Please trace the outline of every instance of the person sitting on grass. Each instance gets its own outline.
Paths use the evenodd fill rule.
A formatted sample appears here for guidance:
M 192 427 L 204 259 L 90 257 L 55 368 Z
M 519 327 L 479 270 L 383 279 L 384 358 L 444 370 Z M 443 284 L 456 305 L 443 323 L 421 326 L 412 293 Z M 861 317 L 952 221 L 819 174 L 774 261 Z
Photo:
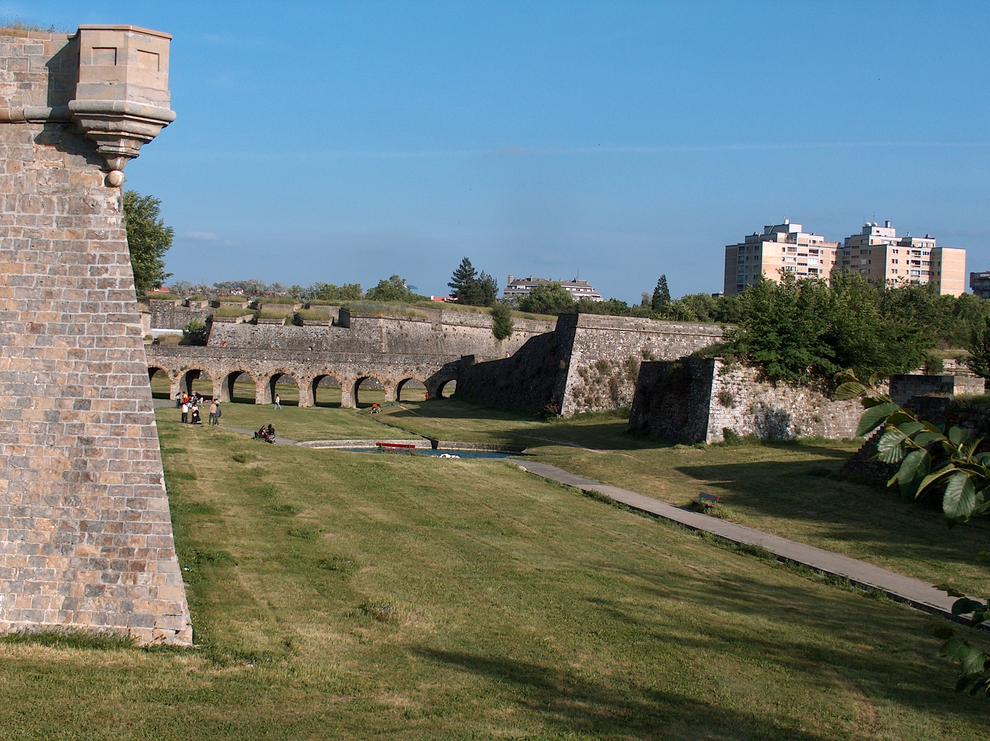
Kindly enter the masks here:
M 372 404 L 371 409 L 371 414 L 377 414 L 381 412 L 381 405 L 376 402 Z

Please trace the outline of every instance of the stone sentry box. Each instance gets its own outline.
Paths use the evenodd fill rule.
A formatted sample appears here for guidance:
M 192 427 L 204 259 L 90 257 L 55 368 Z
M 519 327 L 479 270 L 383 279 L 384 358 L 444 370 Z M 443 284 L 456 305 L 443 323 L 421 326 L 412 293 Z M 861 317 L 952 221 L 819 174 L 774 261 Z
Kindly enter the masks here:
M 74 35 L 0 29 L 0 592 L 0 632 L 75 629 L 125 632 L 143 643 L 191 644 L 191 625 L 173 537 L 122 210 L 120 187 L 124 165 L 172 119 L 168 89 L 168 35 L 125 26 L 84 26 Z

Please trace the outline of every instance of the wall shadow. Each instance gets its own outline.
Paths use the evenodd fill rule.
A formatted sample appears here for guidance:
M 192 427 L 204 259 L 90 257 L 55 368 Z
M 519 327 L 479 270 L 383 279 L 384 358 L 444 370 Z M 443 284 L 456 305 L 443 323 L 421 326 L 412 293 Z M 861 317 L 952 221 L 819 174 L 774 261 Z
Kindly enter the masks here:
M 977 553 L 985 549 L 990 536 L 990 522 L 979 520 L 950 530 L 945 522 L 937 496 L 921 503 L 903 499 L 895 492 L 843 479 L 840 475 L 843 456 L 835 455 L 834 459 L 818 463 L 800 462 L 762 462 L 713 465 L 679 466 L 675 470 L 718 490 L 728 510 L 814 524 L 818 536 L 838 542 L 868 545 L 869 552 L 881 557 L 962 564 L 973 568 Z M 990 588 L 990 568 L 986 568 L 987 587 Z
M 648 687 L 598 683 L 569 671 L 507 658 L 428 648 L 413 648 L 413 654 L 436 663 L 469 672 L 507 687 L 519 705 L 564 733 L 611 737 L 631 735 L 640 738 L 683 737 L 693 725 L 699 737 L 754 738 L 785 738 L 805 741 L 820 738 L 793 728 L 786 728 L 753 714 L 737 712 L 687 696 L 654 690 Z M 686 723 L 686 717 L 693 717 L 694 723 Z

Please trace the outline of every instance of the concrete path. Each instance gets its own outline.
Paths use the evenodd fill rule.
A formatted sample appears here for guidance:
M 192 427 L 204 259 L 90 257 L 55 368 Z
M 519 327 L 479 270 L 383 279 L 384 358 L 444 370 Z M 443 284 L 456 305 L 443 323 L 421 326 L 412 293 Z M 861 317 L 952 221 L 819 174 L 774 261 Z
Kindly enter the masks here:
M 588 492 L 592 492 L 632 508 L 679 524 L 694 530 L 706 532 L 735 543 L 757 546 L 770 552 L 782 561 L 801 565 L 819 572 L 842 577 L 861 587 L 880 592 L 892 599 L 931 613 L 951 617 L 951 607 L 956 598 L 920 580 L 893 572 L 856 559 L 841 555 L 700 513 L 683 509 L 637 493 L 576 475 L 552 465 L 537 462 L 521 461 L 516 464 L 524 470 L 547 479 Z

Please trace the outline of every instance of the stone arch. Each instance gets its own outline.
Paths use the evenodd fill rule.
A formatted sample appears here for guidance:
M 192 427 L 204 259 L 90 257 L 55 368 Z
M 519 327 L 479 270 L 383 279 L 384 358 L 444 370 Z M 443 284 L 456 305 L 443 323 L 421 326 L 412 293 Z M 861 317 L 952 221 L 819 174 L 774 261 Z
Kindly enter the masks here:
M 256 393 L 257 379 L 251 372 L 241 369 L 235 369 L 224 374 L 220 382 L 219 396 L 221 402 L 252 403 L 256 403 Z M 250 381 L 252 388 L 249 392 L 243 386 L 245 380 Z M 235 386 L 239 380 L 242 385 L 240 389 Z
M 372 403 L 384 401 L 385 397 L 386 384 L 383 380 L 372 374 L 360 375 L 354 382 L 353 389 L 353 397 L 355 408 L 370 407 Z M 365 393 L 365 399 L 361 400 L 361 390 L 363 386 Z
M 160 399 L 174 399 L 177 392 L 174 390 L 175 384 L 175 380 L 172 374 L 166 369 L 159 366 L 148 366 L 149 385 L 150 383 L 153 398 Z
M 279 369 L 272 372 L 260 383 L 263 398 L 260 403 L 272 404 L 277 392 L 280 397 L 281 406 L 298 406 L 300 401 L 302 385 L 295 373 L 284 369 Z M 285 383 L 286 379 L 292 383 Z
M 431 393 L 430 398 L 441 399 L 451 398 L 456 392 L 456 378 L 450 378 L 439 383 L 436 389 L 435 393 Z
M 427 392 L 427 388 L 425 382 L 418 378 L 412 377 L 408 377 L 399 381 L 396 387 L 395 396 L 395 401 L 422 401 Z M 402 397 L 405 392 L 405 398 Z
M 182 392 L 191 394 L 195 391 L 207 398 L 212 398 L 214 393 L 213 375 L 206 368 L 193 367 L 189 368 L 185 368 L 180 372 L 179 385 Z
M 309 382 L 313 406 L 328 407 L 342 407 L 343 387 L 339 374 L 328 372 L 322 372 L 316 374 Z

